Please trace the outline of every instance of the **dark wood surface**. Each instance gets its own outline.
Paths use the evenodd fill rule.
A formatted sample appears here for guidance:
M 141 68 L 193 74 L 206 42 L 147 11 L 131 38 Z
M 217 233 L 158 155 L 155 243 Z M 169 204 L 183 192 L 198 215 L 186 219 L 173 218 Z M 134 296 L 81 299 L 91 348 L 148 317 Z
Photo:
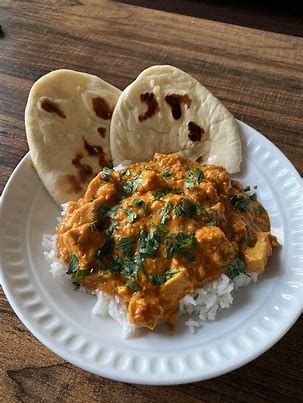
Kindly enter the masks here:
M 122 89 L 135 78 L 142 69 L 153 64 L 164 63 L 175 65 L 192 74 L 221 99 L 237 118 L 244 121 L 263 133 L 285 153 L 302 175 L 303 171 L 303 91 L 303 59 L 302 40 L 297 37 L 250 29 L 188 16 L 167 13 L 117 2 L 76 0 L 64 1 L 15 1 L 1 0 L 0 5 L 0 20 L 4 33 L 0 39 L 0 192 L 21 158 L 28 150 L 25 136 L 23 115 L 29 89 L 36 79 L 50 70 L 65 67 L 96 74 Z M 149 387 L 119 383 L 90 374 L 71 365 L 49 351 L 29 333 L 11 309 L 2 291 L 0 293 L 0 402 L 84 402 L 89 401 L 116 402 L 228 402 L 237 401 L 260 402 L 297 402 L 302 401 L 302 342 L 303 322 L 300 318 L 286 336 L 267 352 L 246 366 L 216 379 L 187 385 L 168 387 Z

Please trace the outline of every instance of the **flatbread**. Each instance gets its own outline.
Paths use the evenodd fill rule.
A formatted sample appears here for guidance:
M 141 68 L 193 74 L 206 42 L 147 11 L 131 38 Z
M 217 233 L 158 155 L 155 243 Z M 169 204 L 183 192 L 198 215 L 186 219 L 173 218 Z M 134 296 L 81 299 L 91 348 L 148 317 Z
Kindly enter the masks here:
M 198 161 L 204 164 L 222 165 L 231 173 L 239 171 L 242 157 L 241 150 L 240 134 L 236 120 L 220 101 L 211 94 L 203 85 L 186 73 L 174 67 L 165 65 L 151 67 L 143 71 L 122 93 L 114 111 L 111 123 L 110 142 L 114 165 L 128 161 L 138 162 L 151 160 L 156 152 L 163 153 L 169 153 L 178 152 L 183 157 Z
M 41 180 L 50 194 L 58 204 L 77 199 L 82 196 L 90 180 L 105 166 L 112 166 L 109 138 L 111 116 L 121 91 L 98 77 L 84 73 L 63 69 L 50 72 L 35 82 L 30 92 L 25 112 L 25 122 L 27 138 L 33 164 Z

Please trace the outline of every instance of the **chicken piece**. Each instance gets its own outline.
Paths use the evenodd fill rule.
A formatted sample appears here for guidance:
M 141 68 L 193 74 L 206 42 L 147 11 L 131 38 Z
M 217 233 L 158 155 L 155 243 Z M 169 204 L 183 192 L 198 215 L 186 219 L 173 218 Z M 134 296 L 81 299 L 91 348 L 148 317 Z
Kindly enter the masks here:
M 142 296 L 140 292 L 134 294 L 131 298 L 128 307 L 129 318 L 130 322 L 139 325 L 146 327 L 152 330 L 155 328 L 158 322 L 162 317 L 163 311 L 163 307 L 159 303 L 158 299 L 152 297 Z
M 256 234 L 257 238 L 257 241 L 254 247 L 246 247 L 242 252 L 243 257 L 248 269 L 253 272 L 263 272 L 265 267 L 267 263 L 268 257 L 272 255 L 272 235 L 268 232 L 261 232 Z
M 106 240 L 104 235 L 98 231 L 96 232 L 92 242 L 90 224 L 85 224 L 78 227 L 67 231 L 63 233 L 59 240 L 58 240 L 61 252 L 62 256 L 66 262 L 69 260 L 71 254 L 76 255 L 79 261 L 81 267 L 90 267 L 94 263 L 97 250 L 104 245 Z

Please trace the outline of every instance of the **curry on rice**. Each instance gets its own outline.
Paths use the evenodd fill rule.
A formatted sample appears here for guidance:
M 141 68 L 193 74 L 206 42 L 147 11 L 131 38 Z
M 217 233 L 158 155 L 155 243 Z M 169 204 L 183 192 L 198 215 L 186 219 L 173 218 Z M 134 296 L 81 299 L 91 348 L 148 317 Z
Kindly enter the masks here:
M 99 290 L 110 295 L 118 295 L 126 305 L 130 322 L 153 329 L 162 318 L 173 328 L 176 320 L 180 300 L 187 294 L 225 273 L 231 278 L 246 272 L 263 272 L 273 247 L 278 245 L 276 238 L 271 234 L 268 214 L 257 200 L 253 189 L 243 188 L 239 182 L 231 179 L 223 167 L 211 165 L 203 166 L 174 154 L 156 154 L 152 161 L 133 164 L 119 171 L 105 168 L 90 183 L 84 196 L 77 201 L 69 202 L 63 221 L 57 227 L 57 251 L 59 259 L 69 265 L 68 273 L 74 281 L 92 291 Z

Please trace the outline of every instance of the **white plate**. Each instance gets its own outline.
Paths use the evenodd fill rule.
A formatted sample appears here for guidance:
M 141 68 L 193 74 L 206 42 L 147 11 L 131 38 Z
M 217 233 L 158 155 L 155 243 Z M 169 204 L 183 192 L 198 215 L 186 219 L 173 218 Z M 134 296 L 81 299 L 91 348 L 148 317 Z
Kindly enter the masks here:
M 64 359 L 84 369 L 106 377 L 131 383 L 154 384 L 174 384 L 191 382 L 211 378 L 235 369 L 254 359 L 268 349 L 282 337 L 296 320 L 302 310 L 303 240 L 303 204 L 301 178 L 286 157 L 268 140 L 249 126 L 240 123 L 242 133 L 244 161 L 240 177 L 243 184 L 257 184 L 259 198 L 269 212 L 273 232 L 283 246 L 279 250 L 275 250 L 265 273 L 260 276 L 258 283 L 241 288 L 236 295 L 233 306 L 219 314 L 216 321 L 209 323 L 192 336 L 179 320 L 175 334 L 169 335 L 164 324 L 155 332 L 141 331 L 137 337 L 121 339 L 119 326 L 111 319 L 92 316 L 90 312 L 96 297 L 74 291 L 70 281 L 64 278 L 53 279 L 48 271 L 49 267 L 42 254 L 41 241 L 43 233 L 53 233 L 59 210 L 43 187 L 32 166 L 30 156 L 25 156 L 12 175 L 3 194 L 0 216 L 0 234 L 2 282 L 4 291 L 12 307 L 20 319 L 41 342 Z

